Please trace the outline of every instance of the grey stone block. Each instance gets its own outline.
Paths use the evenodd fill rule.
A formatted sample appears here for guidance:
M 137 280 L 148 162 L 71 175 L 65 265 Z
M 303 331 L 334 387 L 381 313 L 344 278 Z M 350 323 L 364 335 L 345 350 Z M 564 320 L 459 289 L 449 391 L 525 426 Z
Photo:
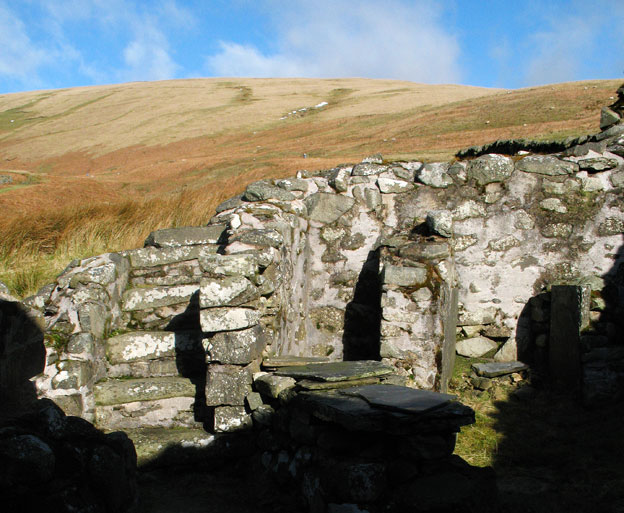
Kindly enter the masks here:
M 217 225 L 211 225 L 200 227 L 191 227 L 173 228 L 157 230 L 151 233 L 145 241 L 145 246 L 151 246 L 159 248 L 213 244 L 217 244 L 221 239 L 227 226 L 222 223 Z

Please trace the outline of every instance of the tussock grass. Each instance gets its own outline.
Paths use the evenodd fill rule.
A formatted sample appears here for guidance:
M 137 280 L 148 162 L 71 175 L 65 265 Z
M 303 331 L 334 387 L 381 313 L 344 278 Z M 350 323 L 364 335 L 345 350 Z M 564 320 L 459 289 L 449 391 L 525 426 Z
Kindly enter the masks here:
M 44 284 L 52 282 L 71 260 L 108 252 L 141 247 L 147 235 L 153 230 L 170 227 L 201 225 L 208 222 L 218 204 L 239 193 L 244 186 L 239 179 L 228 178 L 201 189 L 185 191 L 164 197 L 148 199 L 126 199 L 116 202 L 104 202 L 79 206 L 71 205 L 37 213 L 6 217 L 0 221 L 0 236 L 3 242 L 0 248 L 0 278 L 16 296 L 25 297 L 34 293 Z

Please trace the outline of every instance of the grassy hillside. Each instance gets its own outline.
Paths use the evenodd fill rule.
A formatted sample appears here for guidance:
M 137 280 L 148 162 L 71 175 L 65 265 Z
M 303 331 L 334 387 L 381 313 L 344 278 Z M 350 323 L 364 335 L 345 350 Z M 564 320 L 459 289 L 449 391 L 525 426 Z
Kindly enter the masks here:
M 12 177 L 11 183 L 0 185 L 0 238 L 0 277 L 17 295 L 26 296 L 51 279 L 73 258 L 140 246 L 146 235 L 155 228 L 206 223 L 218 203 L 242 191 L 247 183 L 263 178 L 292 176 L 298 169 L 328 168 L 341 162 L 355 162 L 370 154 L 380 152 L 388 159 L 449 160 L 459 148 L 503 138 L 560 138 L 597 131 L 600 107 L 609 103 L 620 81 L 581 82 L 510 91 L 448 85 L 435 86 L 388 80 L 345 79 L 327 80 L 295 79 L 195 79 L 92 87 L 0 95 L 0 175 Z

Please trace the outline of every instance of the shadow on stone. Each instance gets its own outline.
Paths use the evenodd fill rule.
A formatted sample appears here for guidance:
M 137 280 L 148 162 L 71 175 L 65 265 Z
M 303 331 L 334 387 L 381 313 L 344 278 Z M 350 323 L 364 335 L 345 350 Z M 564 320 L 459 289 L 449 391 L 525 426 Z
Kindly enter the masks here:
M 124 512 L 134 506 L 137 500 L 136 455 L 133 444 L 123 432 L 104 434 L 83 418 L 68 416 L 50 399 L 37 400 L 35 387 L 30 379 L 43 371 L 45 363 L 44 337 L 35 314 L 18 302 L 0 300 L 0 462 L 0 493 L 3 511 L 35 512 L 44 509 L 51 512 L 80 511 L 107 512 Z
M 381 289 L 381 282 L 379 273 L 380 267 L 380 257 L 379 250 L 369 252 L 367 259 L 360 272 L 355 288 L 353 300 L 346 305 L 343 340 L 343 360 L 380 360 Z
M 213 417 L 211 409 L 206 404 L 206 387 L 207 373 L 206 356 L 202 344 L 203 335 L 200 320 L 199 290 L 190 297 L 188 306 L 183 313 L 173 318 L 165 329 L 174 332 L 175 338 L 176 367 L 180 376 L 188 378 L 195 387 L 195 401 L 193 407 L 195 421 L 202 422 L 206 431 L 213 431 Z
M 523 311 L 518 326 L 518 350 L 520 359 L 531 364 L 531 383 L 512 393 L 508 400 L 495 402 L 496 411 L 494 429 L 504 437 L 498 444 L 493 466 L 497 472 L 501 504 L 506 512 L 574 512 L 624 511 L 624 468 L 621 463 L 624 445 L 620 432 L 624 417 L 624 338 L 624 245 L 612 256 L 614 264 L 602 277 L 605 286 L 591 290 L 591 301 L 581 300 L 585 285 L 574 284 L 561 287 L 555 294 L 575 292 L 576 296 L 566 304 L 564 315 L 559 315 L 556 303 L 562 299 L 544 292 L 532 298 Z M 554 315 L 575 324 L 576 336 L 566 337 L 571 344 L 578 344 L 577 364 L 580 374 L 582 395 L 572 380 L 568 388 L 555 380 L 550 342 L 563 329 Z M 570 309 L 587 310 L 570 317 Z M 574 351 L 566 352 L 565 365 Z M 593 285 L 599 284 L 601 280 L 594 280 Z M 586 314 L 589 322 L 582 321 Z

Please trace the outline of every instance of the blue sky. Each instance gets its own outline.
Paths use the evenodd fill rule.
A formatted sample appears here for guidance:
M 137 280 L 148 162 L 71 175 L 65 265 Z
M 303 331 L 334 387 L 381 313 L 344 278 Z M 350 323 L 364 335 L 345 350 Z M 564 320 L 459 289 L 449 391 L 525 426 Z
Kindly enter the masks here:
M 416 0 L 287 0 L 204 0 L 0 0 L 0 93 L 146 80 L 224 76 L 235 77 L 358 77 L 399 79 L 428 83 L 448 83 L 511 88 L 566 81 L 624 77 L 624 2 L 620 0 L 565 1 L 449 0 L 434 1 Z

